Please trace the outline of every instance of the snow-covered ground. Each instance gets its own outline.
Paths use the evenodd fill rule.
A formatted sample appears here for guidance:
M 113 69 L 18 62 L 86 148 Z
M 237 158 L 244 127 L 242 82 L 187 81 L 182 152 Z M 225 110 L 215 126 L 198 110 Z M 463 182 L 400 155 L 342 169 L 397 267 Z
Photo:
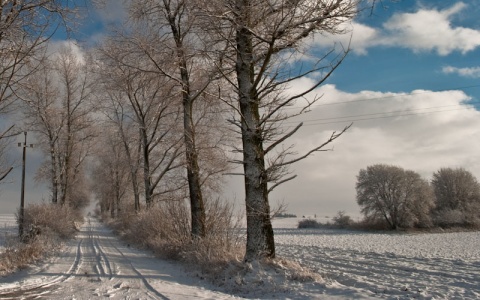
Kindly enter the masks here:
M 297 282 L 290 285 L 287 291 L 281 294 L 263 294 L 258 286 L 248 297 L 270 299 L 408 299 L 480 299 L 480 232 L 430 234 L 368 233 L 331 229 L 295 229 L 300 219 L 288 218 L 273 220 L 278 256 L 296 260 L 321 274 L 325 281 L 323 284 L 316 284 Z M 108 297 L 114 299 L 228 299 L 236 297 L 218 291 L 201 279 L 191 276 L 178 264 L 155 259 L 147 252 L 135 250 L 122 243 L 106 228 L 93 218 L 82 227 L 77 238 L 67 244 L 64 253 L 43 264 L 1 279 L 0 299 L 16 299 L 21 296 L 29 298 L 40 296 L 45 299 L 92 299 Z
M 13 236 L 17 234 L 18 234 L 18 225 L 17 227 L 15 216 L 12 214 L 0 214 L 0 253 L 3 252 L 6 241 L 6 240 L 9 236 Z
M 325 293 L 332 295 L 351 295 L 390 299 L 480 299 L 480 232 L 469 232 L 429 234 L 369 233 L 353 231 L 325 229 L 296 229 L 299 219 L 278 219 L 273 221 L 278 255 L 294 259 L 316 270 L 329 282 Z

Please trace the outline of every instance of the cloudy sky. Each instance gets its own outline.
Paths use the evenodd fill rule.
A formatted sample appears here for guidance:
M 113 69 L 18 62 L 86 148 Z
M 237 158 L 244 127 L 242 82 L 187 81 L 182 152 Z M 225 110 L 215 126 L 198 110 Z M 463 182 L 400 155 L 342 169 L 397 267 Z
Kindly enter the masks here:
M 350 45 L 351 51 L 345 60 L 325 84 L 309 96 L 322 96 L 309 113 L 294 121 L 303 121 L 305 125 L 293 140 L 299 153 L 321 143 L 334 131 L 338 131 L 353 122 L 353 126 L 341 137 L 332 144 L 333 151 L 321 152 L 294 166 L 292 170 L 298 177 L 275 190 L 271 196 L 273 208 L 278 202 L 288 205 L 287 211 L 299 215 L 333 215 L 340 210 L 345 210 L 349 215 L 359 216 L 359 209 L 355 200 L 355 188 L 356 176 L 360 169 L 376 163 L 392 164 L 416 171 L 429 180 L 433 172 L 442 167 L 463 167 L 480 177 L 480 52 L 480 2 L 447 0 L 395 1 L 384 0 L 373 12 L 365 11 L 352 22 L 346 25 L 348 33 L 342 36 L 331 36 L 319 35 L 309 42 L 318 54 L 333 45 Z M 92 13 L 90 22 L 79 37 L 90 43 L 100 40 L 102 24 L 115 19 L 123 13 L 114 4 L 103 12 L 98 14 Z M 19 198 L 18 182 L 2 187 L 0 202 L 2 212 Z M 228 179 L 225 189 L 226 198 L 235 198 L 239 206 L 243 205 L 242 178 Z M 295 83 L 292 89 L 299 90 L 312 84 L 316 78 L 305 78 Z M 32 184 L 26 197 L 38 198 L 41 188 Z
M 384 7 L 378 6 L 374 13 L 364 13 L 347 26 L 352 32 L 343 36 L 317 36 L 313 42 L 318 49 L 332 44 L 328 41 L 346 44 L 351 39 L 351 53 L 323 87 L 317 89 L 317 95 L 324 95 L 310 113 L 301 117 L 306 125 L 295 141 L 299 149 L 311 147 L 320 143 L 334 130 L 340 130 L 353 121 L 353 127 L 333 144 L 333 151 L 319 153 L 295 166 L 298 178 L 279 189 L 273 197 L 288 203 L 290 211 L 301 215 L 314 213 L 322 215 L 331 215 L 342 209 L 353 216 L 360 212 L 355 200 L 355 188 L 356 176 L 361 168 L 377 163 L 392 164 L 416 171 L 429 180 L 433 172 L 442 167 L 463 167 L 480 177 L 480 88 L 480 1 L 425 1 L 383 1 Z M 310 83 L 305 78 L 296 88 Z

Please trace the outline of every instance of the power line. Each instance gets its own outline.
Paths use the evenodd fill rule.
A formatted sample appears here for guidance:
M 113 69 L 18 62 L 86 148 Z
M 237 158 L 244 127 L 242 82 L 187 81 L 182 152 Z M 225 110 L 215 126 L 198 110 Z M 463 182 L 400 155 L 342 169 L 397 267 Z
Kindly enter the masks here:
M 448 105 L 429 107 L 415 109 L 401 110 L 364 114 L 343 116 L 323 118 L 309 120 L 305 120 L 302 122 L 316 122 L 312 124 L 306 124 L 303 126 L 309 126 L 333 124 L 339 123 L 352 122 L 398 117 L 405 116 L 410 116 L 430 114 L 437 113 L 454 111 L 471 109 L 471 107 L 461 107 L 453 109 L 432 111 L 428 112 L 420 112 L 414 113 L 417 111 L 442 108 L 449 107 L 460 106 L 460 104 L 453 105 Z M 417 93 L 401 94 L 363 99 L 359 99 L 346 101 L 336 102 L 313 105 L 312 107 L 350 103 L 378 100 L 417 95 L 421 94 L 432 93 L 447 91 L 462 90 L 472 88 L 480 87 L 480 83 L 476 85 L 473 85 L 460 87 L 418 92 Z M 466 102 L 465 105 L 471 105 L 480 104 L 480 100 Z M 296 121 L 291 121 L 288 122 L 283 123 L 285 124 L 299 123 Z
M 325 122 L 321 122 L 310 124 L 306 124 L 303 126 L 308 126 L 325 125 L 329 124 L 346 123 L 350 123 L 354 122 L 371 120 L 380 119 L 392 118 L 396 117 L 411 116 L 422 115 L 454 111 L 471 109 L 469 108 L 464 107 L 464 108 L 451 109 L 447 110 L 443 110 L 427 112 L 413 113 L 401 114 L 391 115 L 381 116 L 366 118 L 352 119 L 333 121 Z
M 461 105 L 455 104 L 453 105 L 447 105 L 431 107 L 428 107 L 413 109 L 400 110 L 384 112 L 373 113 L 353 115 L 333 117 L 315 119 L 305 120 L 302 122 L 314 122 L 321 121 L 336 120 L 353 118 L 364 117 L 392 114 L 404 113 L 417 111 L 434 109 L 450 107 L 458 107 L 458 108 L 450 110 L 443 110 L 439 111 L 429 112 L 417 113 L 420 114 L 439 112 L 443 112 L 459 110 L 464 109 L 468 109 L 471 107 L 459 107 Z M 480 103 L 480 101 L 474 101 L 467 104 L 475 104 Z M 293 121 L 288 122 L 284 124 L 297 123 L 299 122 Z M 394 117 L 398 115 L 393 115 L 389 117 Z M 413 114 L 408 114 L 411 115 Z
M 421 92 L 399 93 L 392 95 L 386 96 L 376 97 L 361 99 L 357 99 L 344 101 L 334 102 L 321 103 L 312 105 L 311 107 L 328 106 L 332 105 L 336 105 L 348 103 L 362 102 L 380 100 L 397 98 L 398 97 L 412 96 L 425 94 L 442 92 L 451 91 L 457 91 L 461 90 L 462 91 L 467 89 L 480 87 L 480 83 L 476 85 L 473 85 L 457 87 L 449 88 L 434 90 L 425 90 Z M 299 108 L 289 107 L 288 109 L 297 109 Z

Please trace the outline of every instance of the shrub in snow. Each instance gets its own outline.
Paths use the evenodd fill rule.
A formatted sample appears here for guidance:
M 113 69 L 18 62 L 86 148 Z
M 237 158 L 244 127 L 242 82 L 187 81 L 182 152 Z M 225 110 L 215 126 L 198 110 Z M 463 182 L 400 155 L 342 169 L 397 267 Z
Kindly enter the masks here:
M 26 207 L 24 211 L 24 227 L 27 233 L 31 234 L 34 229 L 37 233 L 50 231 L 59 237 L 65 239 L 73 237 L 77 233 L 75 221 L 82 219 L 81 218 L 78 213 L 68 206 L 67 205 L 47 204 L 31 204 Z M 17 224 L 19 221 L 19 217 L 17 213 Z
M 339 211 L 336 216 L 334 216 L 332 220 L 335 227 L 343 228 L 347 228 L 351 226 L 354 222 L 351 218 L 351 217 L 345 214 L 345 211 Z
M 24 211 L 24 235 L 21 240 L 17 237 L 9 238 L 5 251 L 0 254 L 0 275 L 5 275 L 25 266 L 41 259 L 57 250 L 61 244 L 61 239 L 72 238 L 76 232 L 75 221 L 79 220 L 79 215 L 72 209 L 67 206 L 56 205 L 52 204 L 31 204 L 26 207 Z M 18 224 L 18 214 L 16 215 Z
M 318 228 L 322 226 L 323 225 L 315 220 L 311 219 L 304 219 L 298 222 L 298 228 L 304 229 L 305 228 Z
M 153 207 L 134 215 L 129 215 L 125 218 L 121 215 L 112 222 L 112 226 L 124 236 L 130 243 L 153 250 L 158 256 L 183 261 L 197 267 L 204 272 L 217 272 L 223 268 L 228 261 L 234 260 L 244 255 L 243 237 L 238 234 L 240 226 L 240 218 L 235 217 L 232 206 L 219 200 L 205 202 L 206 214 L 206 237 L 192 240 L 189 206 L 184 201 L 169 201 L 159 202 Z
M 42 233 L 34 238 L 30 239 L 28 243 L 24 243 L 17 238 L 8 240 L 5 251 L 0 254 L 0 275 L 5 275 L 26 267 L 30 264 L 38 261 L 58 249 L 60 244 L 56 236 L 51 233 Z
M 480 227 L 480 218 L 476 217 L 473 213 L 466 213 L 458 209 L 442 209 L 444 210 L 439 210 L 434 213 L 434 221 L 435 225 L 443 228 L 460 227 Z

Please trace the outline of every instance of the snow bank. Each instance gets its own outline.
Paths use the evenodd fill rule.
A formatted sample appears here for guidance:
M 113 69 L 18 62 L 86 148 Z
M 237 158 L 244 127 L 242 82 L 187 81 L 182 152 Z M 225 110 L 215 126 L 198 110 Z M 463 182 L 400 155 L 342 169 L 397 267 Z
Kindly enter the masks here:
M 17 227 L 15 216 L 12 214 L 0 214 L 0 253 L 4 251 L 5 244 L 7 236 L 16 235 L 18 232 L 18 225 Z

